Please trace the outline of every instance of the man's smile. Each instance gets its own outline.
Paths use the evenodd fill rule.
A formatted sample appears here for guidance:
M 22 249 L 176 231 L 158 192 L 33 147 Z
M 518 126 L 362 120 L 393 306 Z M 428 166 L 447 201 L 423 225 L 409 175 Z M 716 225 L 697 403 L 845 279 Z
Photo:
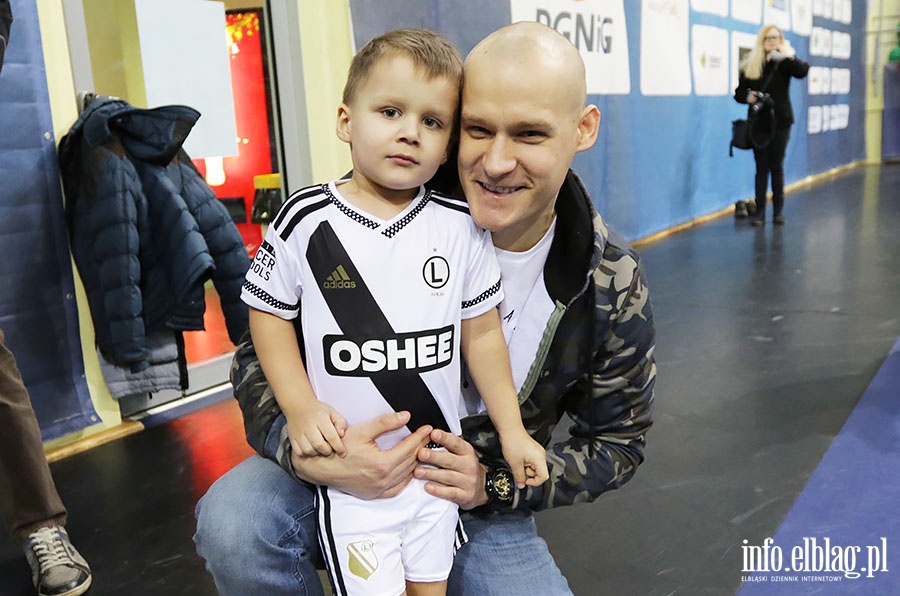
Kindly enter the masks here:
M 515 192 L 521 189 L 521 186 L 504 186 L 492 185 L 487 183 L 481 182 L 477 182 L 481 187 L 490 192 L 496 194 L 510 194 Z

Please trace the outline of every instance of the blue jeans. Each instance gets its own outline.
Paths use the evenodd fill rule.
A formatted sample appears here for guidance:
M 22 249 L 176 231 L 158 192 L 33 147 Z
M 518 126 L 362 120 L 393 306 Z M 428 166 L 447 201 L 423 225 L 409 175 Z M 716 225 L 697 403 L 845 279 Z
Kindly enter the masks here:
M 252 456 L 221 477 L 197 504 L 197 530 L 194 539 L 198 553 L 205 561 L 221 596 L 278 595 L 323 595 L 323 590 L 315 567 L 321 562 L 317 541 L 313 491 L 290 476 L 274 462 L 258 456 Z M 466 520 L 465 527 L 470 540 L 456 555 L 447 590 L 449 595 L 496 596 L 535 594 L 551 596 L 572 594 L 566 581 L 557 567 L 543 539 L 538 536 L 533 517 L 527 514 L 512 513 L 484 519 Z

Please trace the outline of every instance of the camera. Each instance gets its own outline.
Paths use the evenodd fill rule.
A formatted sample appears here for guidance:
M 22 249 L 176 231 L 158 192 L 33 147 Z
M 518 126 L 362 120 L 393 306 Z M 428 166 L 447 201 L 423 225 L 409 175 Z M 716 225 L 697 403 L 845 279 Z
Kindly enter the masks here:
M 774 107 L 774 101 L 771 96 L 772 95 L 766 93 L 757 91 L 756 94 L 756 102 L 751 105 L 751 109 L 755 114 L 764 109 L 769 109 Z

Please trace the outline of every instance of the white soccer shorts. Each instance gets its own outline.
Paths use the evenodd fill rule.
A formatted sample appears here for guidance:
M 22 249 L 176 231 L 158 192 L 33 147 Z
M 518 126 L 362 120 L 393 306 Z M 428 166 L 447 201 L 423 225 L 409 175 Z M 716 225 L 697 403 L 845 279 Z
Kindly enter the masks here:
M 405 582 L 433 582 L 447 580 L 455 552 L 466 540 L 456 505 L 425 493 L 423 480 L 413 479 L 399 495 L 386 499 L 363 500 L 338 490 L 317 486 L 317 511 L 320 544 L 335 592 L 338 596 L 397 596 L 405 591 Z

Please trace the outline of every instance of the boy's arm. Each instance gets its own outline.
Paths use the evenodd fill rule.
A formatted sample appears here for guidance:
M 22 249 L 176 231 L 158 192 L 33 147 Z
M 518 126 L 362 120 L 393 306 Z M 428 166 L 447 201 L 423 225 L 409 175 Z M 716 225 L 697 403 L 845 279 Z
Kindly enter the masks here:
M 548 477 L 545 449 L 530 437 L 523 424 L 517 396 L 514 385 L 506 342 L 500 324 L 499 313 L 493 308 L 483 314 L 461 321 L 461 350 L 472 378 L 487 409 L 489 415 L 499 433 L 504 457 L 507 461 L 519 488 L 541 485 Z
M 292 443 L 296 449 L 308 455 L 315 453 L 328 456 L 333 450 L 344 456 L 346 452 L 340 438 L 346 428 L 345 422 L 329 407 L 317 400 L 304 367 L 293 322 L 250 307 L 250 332 L 261 365 L 274 393 L 276 401 L 287 419 Z
M 292 322 L 250 307 L 250 331 L 257 355 L 266 377 L 274 392 L 277 403 L 289 419 L 296 411 L 296 406 L 302 402 L 316 399 L 304 368 L 294 327 Z
M 461 320 L 461 351 L 470 374 L 484 402 L 490 417 L 499 433 L 514 431 L 522 426 L 521 415 L 513 382 L 507 347 L 496 308 L 475 317 Z M 509 399 L 510 394 L 514 399 Z

